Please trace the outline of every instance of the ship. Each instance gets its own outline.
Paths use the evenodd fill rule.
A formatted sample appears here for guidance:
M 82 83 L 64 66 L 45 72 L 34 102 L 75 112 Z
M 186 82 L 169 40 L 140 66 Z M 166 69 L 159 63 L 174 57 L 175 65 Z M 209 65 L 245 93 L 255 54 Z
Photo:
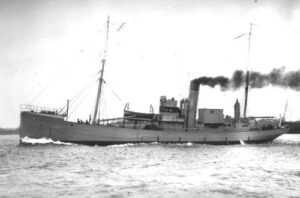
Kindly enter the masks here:
M 103 82 L 103 77 L 106 60 L 107 46 L 109 26 L 109 17 L 106 24 L 107 37 L 102 64 L 93 117 L 85 121 L 78 120 L 76 122 L 68 120 L 68 104 L 65 113 L 57 109 L 44 108 L 31 105 L 22 105 L 20 116 L 20 144 L 25 137 L 37 139 L 45 138 L 57 141 L 89 145 L 108 145 L 132 143 L 150 143 L 154 142 L 163 143 L 191 143 L 220 145 L 248 143 L 263 143 L 273 141 L 274 139 L 287 132 L 288 128 L 283 127 L 274 117 L 265 116 L 257 117 L 250 117 L 246 115 L 249 84 L 249 73 L 247 70 L 245 93 L 244 116 L 241 117 L 240 103 L 237 99 L 234 105 L 234 117 L 226 116 L 223 115 L 223 109 L 198 109 L 198 104 L 200 85 L 195 79 L 190 82 L 188 97 L 180 100 L 178 106 L 178 101 L 173 98 L 167 98 L 165 95 L 160 97 L 159 113 L 154 113 L 152 106 L 149 113 L 130 111 L 128 103 L 125 106 L 123 116 L 118 118 L 104 119 L 100 119 L 99 114 L 99 104 L 101 101 L 101 93 Z M 250 43 L 251 29 L 250 27 L 249 38 Z

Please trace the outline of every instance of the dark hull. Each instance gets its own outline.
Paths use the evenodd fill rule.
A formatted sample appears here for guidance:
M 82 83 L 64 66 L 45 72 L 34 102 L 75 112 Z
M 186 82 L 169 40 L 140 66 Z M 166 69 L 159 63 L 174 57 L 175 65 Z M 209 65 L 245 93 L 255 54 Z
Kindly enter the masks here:
M 130 143 L 148 143 L 152 142 L 169 143 L 188 143 L 186 142 L 205 144 L 223 145 L 230 144 L 238 144 L 242 141 L 246 143 L 261 143 L 268 142 L 273 140 L 287 131 L 287 129 L 259 130 L 245 130 L 232 128 L 212 129 L 205 129 L 189 130 L 187 133 L 184 129 L 176 130 L 148 130 L 128 128 L 111 127 L 85 124 L 81 124 L 70 122 L 65 122 L 62 117 L 55 115 L 51 115 L 39 113 L 26 112 L 22 112 L 21 115 L 20 138 L 28 137 L 37 139 L 42 138 L 48 138 L 56 141 L 69 142 L 78 144 L 93 145 L 108 145 Z

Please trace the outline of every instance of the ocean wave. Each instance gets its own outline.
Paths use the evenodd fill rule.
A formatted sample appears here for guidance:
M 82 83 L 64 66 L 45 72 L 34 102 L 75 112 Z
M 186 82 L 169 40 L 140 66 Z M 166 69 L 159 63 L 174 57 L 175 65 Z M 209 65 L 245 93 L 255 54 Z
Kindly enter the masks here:
M 300 135 L 298 134 L 285 134 L 279 137 L 274 140 L 274 143 L 285 144 L 296 145 L 300 145 Z
M 63 145 L 75 145 L 72 143 L 67 143 L 59 141 L 55 141 L 51 139 L 43 138 L 38 139 L 30 138 L 26 136 L 27 137 L 25 137 L 21 139 L 21 143 L 28 144 L 36 145 L 37 144 L 48 144 Z

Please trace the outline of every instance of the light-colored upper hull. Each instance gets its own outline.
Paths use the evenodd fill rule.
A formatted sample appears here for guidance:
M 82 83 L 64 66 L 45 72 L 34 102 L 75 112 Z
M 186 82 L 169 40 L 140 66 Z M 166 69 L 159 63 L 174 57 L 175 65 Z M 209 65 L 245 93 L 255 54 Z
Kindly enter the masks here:
M 101 126 L 86 124 L 81 124 L 70 122 L 66 122 L 59 116 L 28 112 L 22 112 L 21 115 L 20 138 L 26 137 L 35 138 L 43 138 L 43 137 L 66 142 L 72 142 L 81 144 L 100 145 L 104 145 L 128 143 L 149 142 L 157 142 L 170 143 L 187 142 L 213 144 L 229 144 L 240 143 L 241 140 L 248 143 L 258 143 L 270 141 L 281 135 L 287 131 L 287 129 L 259 130 L 246 130 L 242 131 L 237 129 L 228 129 L 224 128 L 220 129 L 202 129 L 185 132 L 184 130 L 149 130 L 125 128 Z

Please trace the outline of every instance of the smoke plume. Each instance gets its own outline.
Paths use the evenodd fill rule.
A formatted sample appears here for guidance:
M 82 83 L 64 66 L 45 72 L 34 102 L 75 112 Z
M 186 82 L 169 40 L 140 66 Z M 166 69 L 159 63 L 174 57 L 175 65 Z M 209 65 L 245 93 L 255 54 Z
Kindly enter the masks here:
M 289 88 L 300 92 L 300 70 L 296 71 L 292 71 L 286 72 L 284 67 L 281 68 L 275 68 L 270 72 L 266 74 L 255 71 L 251 71 L 249 77 L 249 84 L 251 88 L 262 88 L 269 85 L 276 86 L 283 88 Z M 225 76 L 211 77 L 202 77 L 192 80 L 199 85 L 206 85 L 211 87 L 220 86 L 222 91 L 237 89 L 241 88 L 245 86 L 246 78 L 246 73 L 241 70 L 235 70 L 231 78 L 223 77 Z

